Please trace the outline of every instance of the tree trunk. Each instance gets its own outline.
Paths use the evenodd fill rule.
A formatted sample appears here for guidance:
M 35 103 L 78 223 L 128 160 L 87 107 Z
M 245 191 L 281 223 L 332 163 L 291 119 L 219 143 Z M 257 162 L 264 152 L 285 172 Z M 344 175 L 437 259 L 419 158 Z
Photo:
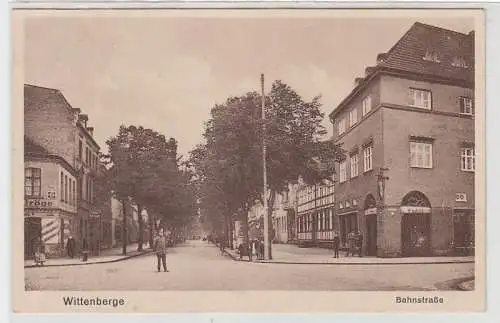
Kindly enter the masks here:
M 233 231 L 233 225 L 232 216 L 233 215 L 229 214 L 229 219 L 228 223 L 229 227 L 229 245 L 231 250 L 235 249 L 234 248 Z
M 142 206 L 141 204 L 137 204 L 138 220 L 139 227 L 138 242 L 138 246 L 137 250 L 140 251 L 144 250 L 143 249 L 143 245 L 144 229 L 144 223 L 142 215 Z
M 124 200 L 122 200 L 123 215 L 122 226 L 122 254 L 125 255 L 127 254 L 127 225 L 126 208 L 126 204 Z
M 268 211 L 267 209 L 268 217 L 268 244 L 269 258 L 271 261 L 272 257 L 272 251 L 273 231 L 274 233 L 273 226 L 272 216 L 274 203 L 275 201 L 276 193 L 273 189 L 272 191 L 271 189 L 270 194 L 268 201 Z
M 242 219 L 243 217 L 243 221 L 244 239 L 245 243 L 249 243 L 249 231 L 248 212 L 248 206 L 245 202 L 245 204 L 242 209 L 243 210 Z
M 156 223 L 157 222 L 153 220 L 153 216 L 148 213 L 149 231 L 149 247 L 152 248 L 154 242 L 153 239 L 153 227 Z

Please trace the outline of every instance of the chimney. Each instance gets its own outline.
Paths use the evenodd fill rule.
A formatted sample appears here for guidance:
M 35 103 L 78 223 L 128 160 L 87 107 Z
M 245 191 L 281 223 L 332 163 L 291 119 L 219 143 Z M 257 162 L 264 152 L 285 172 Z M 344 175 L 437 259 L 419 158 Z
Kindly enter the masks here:
M 94 127 L 86 127 L 86 130 L 91 134 L 89 135 L 93 136 Z
M 365 77 L 367 77 L 373 73 L 375 71 L 376 67 L 366 67 L 365 72 Z
M 379 53 L 377 56 L 377 65 L 378 65 L 384 62 L 384 61 L 387 57 L 387 53 Z
M 355 78 L 354 85 L 356 87 L 360 84 L 361 84 L 364 79 L 365 78 L 360 77 L 356 77 L 358 78 Z
M 78 121 L 82 123 L 84 127 L 86 127 L 88 119 L 88 115 L 86 114 L 81 114 L 79 115 L 79 119 Z

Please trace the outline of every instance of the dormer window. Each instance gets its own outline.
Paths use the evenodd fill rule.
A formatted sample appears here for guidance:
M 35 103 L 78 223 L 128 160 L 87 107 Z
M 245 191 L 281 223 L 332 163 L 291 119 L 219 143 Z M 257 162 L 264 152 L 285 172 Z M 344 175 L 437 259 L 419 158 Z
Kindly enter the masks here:
M 455 57 L 452 62 L 451 65 L 455 67 L 466 68 L 468 68 L 469 67 L 467 63 L 464 58 L 459 57 Z
M 438 63 L 440 63 L 437 52 L 431 50 L 427 50 L 427 51 L 424 57 L 423 56 L 423 60 L 430 61 Z

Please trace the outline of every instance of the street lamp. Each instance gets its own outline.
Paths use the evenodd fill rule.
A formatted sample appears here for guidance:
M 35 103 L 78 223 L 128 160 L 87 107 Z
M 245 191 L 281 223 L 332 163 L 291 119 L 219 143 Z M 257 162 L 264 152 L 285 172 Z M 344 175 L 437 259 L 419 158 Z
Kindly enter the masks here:
M 389 179 L 390 178 L 386 176 L 385 177 L 384 172 L 390 170 L 387 168 L 380 168 L 379 173 L 377 176 L 377 189 L 378 195 L 380 202 L 380 210 L 381 216 L 383 211 L 385 199 L 385 181 Z

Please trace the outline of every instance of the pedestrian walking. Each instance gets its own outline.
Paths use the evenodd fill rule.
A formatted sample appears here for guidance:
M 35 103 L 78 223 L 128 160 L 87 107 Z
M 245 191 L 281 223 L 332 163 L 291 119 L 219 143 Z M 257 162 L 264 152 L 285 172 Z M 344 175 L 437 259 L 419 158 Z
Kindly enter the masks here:
M 338 231 L 335 231 L 334 234 L 333 240 L 334 258 L 339 258 L 339 251 L 340 239 Z
M 75 241 L 71 234 L 68 238 L 67 241 L 67 246 L 66 244 L 67 253 L 70 258 L 74 258 L 75 246 Z
M 161 262 L 165 273 L 169 271 L 167 268 L 166 262 L 167 244 L 167 240 L 164 234 L 163 228 L 160 228 L 158 237 L 156 237 L 154 245 L 154 250 L 156 254 L 157 258 L 157 269 L 159 273 L 161 268 Z

